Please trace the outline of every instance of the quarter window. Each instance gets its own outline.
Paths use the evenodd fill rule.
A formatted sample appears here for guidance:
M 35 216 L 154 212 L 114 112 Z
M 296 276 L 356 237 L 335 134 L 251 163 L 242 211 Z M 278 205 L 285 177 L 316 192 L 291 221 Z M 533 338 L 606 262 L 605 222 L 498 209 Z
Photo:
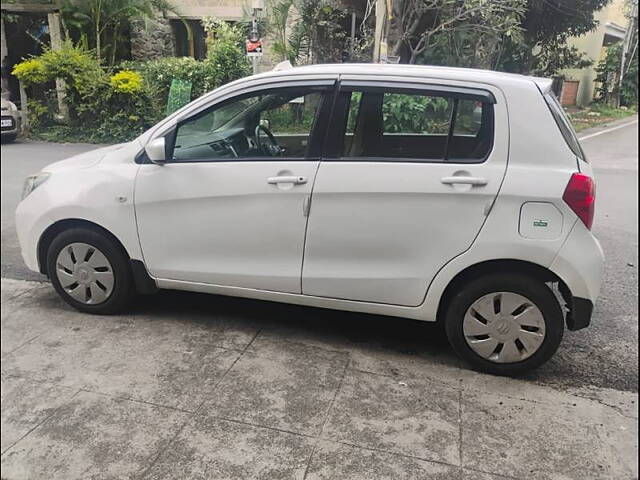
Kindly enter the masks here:
M 553 93 L 548 93 L 544 95 L 544 97 L 547 104 L 557 125 L 567 144 L 575 155 L 582 160 L 586 162 L 586 157 L 577 138 L 575 131 L 569 119 L 568 119 L 556 97 Z

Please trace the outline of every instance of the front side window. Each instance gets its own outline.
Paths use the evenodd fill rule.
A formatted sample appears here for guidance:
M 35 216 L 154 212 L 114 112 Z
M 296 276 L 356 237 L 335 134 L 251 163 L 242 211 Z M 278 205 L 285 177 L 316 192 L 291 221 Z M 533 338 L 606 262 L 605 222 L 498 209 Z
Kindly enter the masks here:
M 285 88 L 259 92 L 239 97 L 215 106 L 179 124 L 176 131 L 173 152 L 173 161 L 177 162 L 229 160 L 241 158 L 304 158 L 323 94 L 321 90 L 312 87 L 307 89 L 293 88 Z
M 423 94 L 419 92 L 363 91 L 342 92 L 344 103 L 347 107 L 345 133 L 341 157 L 402 159 L 436 161 L 454 161 L 473 162 L 482 161 L 490 151 L 493 135 L 493 106 L 489 103 L 452 96 Z

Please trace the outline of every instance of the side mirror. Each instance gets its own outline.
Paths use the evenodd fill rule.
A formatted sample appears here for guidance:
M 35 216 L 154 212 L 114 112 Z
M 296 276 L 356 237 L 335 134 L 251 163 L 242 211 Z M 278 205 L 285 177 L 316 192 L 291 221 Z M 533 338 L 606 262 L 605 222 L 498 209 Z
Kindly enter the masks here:
M 156 164 L 164 164 L 169 160 L 166 158 L 165 141 L 165 137 L 160 137 L 154 139 L 148 143 L 145 147 L 145 151 L 150 161 Z
M 270 130 L 270 121 L 267 119 L 260 119 L 259 124 L 263 127 L 264 127 L 268 130 Z

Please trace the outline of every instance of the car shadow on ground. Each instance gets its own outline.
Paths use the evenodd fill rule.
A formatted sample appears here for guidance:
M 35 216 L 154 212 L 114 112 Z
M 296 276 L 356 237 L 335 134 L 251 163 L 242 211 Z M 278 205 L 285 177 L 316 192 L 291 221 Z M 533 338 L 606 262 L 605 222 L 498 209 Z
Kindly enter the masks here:
M 197 322 L 204 328 L 213 328 L 218 322 L 224 322 L 227 329 L 242 329 L 253 328 L 260 336 L 269 335 L 284 341 L 312 345 L 322 348 L 355 353 L 356 357 L 363 355 L 373 360 L 376 365 L 385 364 L 384 372 L 394 374 L 403 374 L 403 366 L 414 372 L 423 367 L 427 370 L 440 367 L 453 374 L 455 369 L 472 370 L 470 366 L 460 360 L 451 348 L 441 323 L 426 322 L 398 317 L 349 312 L 249 299 L 179 291 L 162 290 L 158 294 L 138 297 L 129 309 L 130 314 L 153 318 L 158 315 L 180 322 L 192 323 Z M 547 363 L 535 370 L 516 376 L 519 380 L 563 388 L 568 386 L 581 387 L 590 384 L 603 387 L 582 369 L 585 362 L 574 359 L 569 343 L 584 341 L 583 332 L 567 332 L 559 350 Z
M 214 322 L 225 321 L 230 328 L 253 327 L 262 334 L 273 334 L 289 341 L 309 344 L 323 348 L 335 350 L 365 349 L 382 350 L 387 353 L 422 357 L 426 361 L 456 366 L 463 366 L 451 349 L 441 324 L 395 317 L 349 312 L 248 299 L 178 291 L 162 290 L 156 294 L 138 297 L 129 309 L 132 315 L 153 316 L 158 313 L 181 321 Z
M 121 315 L 100 319 L 116 328 L 137 318 L 149 322 L 158 322 L 159 332 L 163 323 L 174 326 L 173 332 L 184 332 L 184 336 L 213 335 L 223 332 L 245 339 L 255 335 L 257 341 L 277 342 L 285 350 L 289 343 L 298 344 L 351 354 L 352 368 L 393 375 L 435 375 L 439 377 L 462 374 L 458 369 L 472 369 L 457 357 L 449 345 L 441 324 L 387 316 L 340 311 L 257 300 L 181 291 L 162 290 L 155 295 L 137 296 Z M 637 374 L 622 372 L 613 365 L 608 365 L 605 358 L 590 369 L 588 359 L 593 353 L 582 344 L 590 342 L 589 328 L 578 332 L 567 332 L 558 351 L 548 362 L 535 370 L 518 376 L 519 380 L 552 386 L 557 388 L 593 386 L 610 388 L 619 386 L 621 390 L 637 391 Z M 38 299 L 38 305 L 53 312 L 72 311 L 71 307 L 63 303 L 51 288 L 50 294 Z M 606 369 L 609 373 L 601 379 L 593 369 Z

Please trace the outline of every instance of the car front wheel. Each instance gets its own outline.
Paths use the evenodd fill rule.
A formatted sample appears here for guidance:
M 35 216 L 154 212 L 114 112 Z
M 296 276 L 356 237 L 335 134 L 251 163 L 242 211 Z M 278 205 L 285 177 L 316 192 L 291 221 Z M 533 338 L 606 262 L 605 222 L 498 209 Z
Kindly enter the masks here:
M 564 333 L 564 317 L 559 303 L 555 295 L 545 283 L 530 277 L 514 274 L 493 274 L 475 280 L 467 284 L 453 297 L 445 319 L 445 328 L 450 342 L 457 354 L 477 369 L 489 373 L 501 375 L 516 375 L 538 367 L 549 359 L 558 348 Z
M 103 234 L 87 228 L 74 228 L 60 233 L 52 242 L 48 250 L 47 265 L 49 276 L 55 289 L 66 302 L 80 311 L 96 314 L 108 314 L 117 313 L 125 306 L 131 295 L 133 284 L 128 260 L 121 248 Z

